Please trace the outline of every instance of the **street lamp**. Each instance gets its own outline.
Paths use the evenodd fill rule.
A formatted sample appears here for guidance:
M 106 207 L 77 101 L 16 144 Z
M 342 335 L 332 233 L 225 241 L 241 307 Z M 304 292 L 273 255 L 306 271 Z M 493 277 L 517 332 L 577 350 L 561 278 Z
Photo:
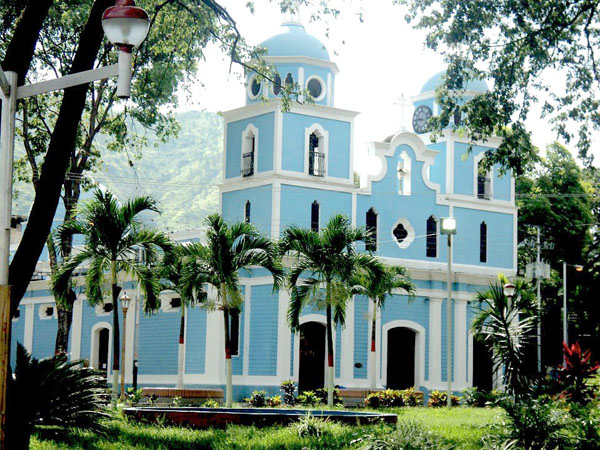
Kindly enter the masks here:
M 12 210 L 12 180 L 14 149 L 16 105 L 16 100 L 71 87 L 111 77 L 118 76 L 118 84 L 117 95 L 121 98 L 128 98 L 130 93 L 131 67 L 131 49 L 140 45 L 146 37 L 149 27 L 148 16 L 143 9 L 136 7 L 133 0 L 117 0 L 116 5 L 107 9 L 103 15 L 103 27 L 108 39 L 120 48 L 119 63 L 112 65 L 68 75 L 57 79 L 21 86 L 17 86 L 17 72 L 0 70 L 0 96 L 2 103 L 0 130 L 1 153 L 0 158 L 0 325 L 2 331 L 0 338 L 0 448 L 4 447 L 5 416 L 6 406 L 6 384 L 10 346 L 8 339 L 10 332 L 10 287 L 8 283 L 10 244 L 10 225 Z
M 503 286 L 503 292 L 506 297 L 508 297 L 511 302 L 516 292 L 516 287 L 513 283 L 508 283 Z
M 130 297 L 124 292 L 120 298 L 123 314 L 122 337 L 121 360 L 120 364 L 121 370 L 121 381 L 120 396 L 121 400 L 124 400 L 124 396 L 125 390 L 124 391 L 125 377 L 125 366 L 124 368 L 125 361 L 126 339 L 126 327 L 127 313 L 129 306 L 130 301 Z
M 452 287 L 451 279 L 452 263 L 452 235 L 456 234 L 457 228 L 456 219 L 453 217 L 448 217 L 444 218 L 441 218 L 441 234 L 447 235 L 448 239 L 447 262 L 448 260 L 447 271 L 447 306 L 446 310 L 447 326 L 447 406 L 451 408 L 452 388 L 452 376 L 451 372 L 452 366 L 453 353 L 451 345 L 452 341 L 451 336 L 452 325 L 451 316 L 451 309 Z
M 568 324 L 567 315 L 568 311 L 567 306 L 567 266 L 573 266 L 577 272 L 581 272 L 584 266 L 580 265 L 567 264 L 566 261 L 563 261 L 563 339 L 564 343 L 568 345 Z

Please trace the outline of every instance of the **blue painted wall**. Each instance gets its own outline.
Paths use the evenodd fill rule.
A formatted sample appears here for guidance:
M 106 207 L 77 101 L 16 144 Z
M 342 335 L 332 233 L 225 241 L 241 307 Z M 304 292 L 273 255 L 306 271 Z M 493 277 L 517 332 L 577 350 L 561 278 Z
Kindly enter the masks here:
M 207 310 L 197 306 L 187 309 L 186 351 L 185 368 L 186 373 L 197 374 L 201 374 L 205 373 L 206 334 Z
M 242 120 L 231 122 L 226 124 L 226 159 L 225 178 L 241 177 L 242 134 L 249 124 L 254 125 L 258 130 L 258 159 L 256 171 L 261 172 L 273 170 L 274 127 L 275 113 L 269 113 Z
M 362 367 L 358 368 L 354 366 L 354 378 L 359 379 L 366 379 L 368 375 L 368 364 L 369 342 L 370 322 L 368 312 L 368 297 L 361 295 L 357 295 L 354 299 L 354 360 L 352 364 L 361 363 Z
M 278 292 L 273 293 L 272 285 L 251 286 L 250 330 L 249 369 L 249 375 L 271 375 L 273 376 L 277 374 L 277 344 L 278 322 Z M 284 326 L 285 318 L 281 318 L 282 327 Z
M 140 319 L 139 336 L 139 374 L 164 374 L 173 375 L 177 374 L 178 362 L 177 363 L 178 353 L 179 331 L 181 314 L 179 309 L 167 312 L 162 311 L 152 316 L 141 315 Z
M 447 313 L 446 315 L 447 307 L 447 299 L 443 299 L 441 307 L 441 316 L 442 324 L 441 337 L 442 341 L 441 354 L 441 380 L 446 382 L 447 378 L 447 360 L 448 356 L 447 337 Z M 455 328 L 454 311 L 455 313 L 454 306 L 451 309 L 451 314 L 452 330 L 456 329 Z M 451 363 L 452 371 L 452 379 L 454 382 L 454 364 L 455 358 L 453 358 Z M 452 333 L 451 338 L 451 347 L 454 348 L 454 333 Z
M 39 359 L 49 357 L 54 355 L 55 343 L 57 328 L 57 321 L 56 316 L 46 319 L 40 319 L 39 312 L 41 307 L 46 307 L 48 304 L 36 304 L 34 310 L 33 346 L 31 353 L 33 357 Z
M 112 326 L 112 312 L 105 314 L 97 315 L 94 307 L 92 307 L 84 300 L 82 307 L 82 331 L 80 353 L 82 359 L 91 360 L 92 327 L 99 322 L 105 322 Z M 112 355 L 112 348 L 109 348 L 109 356 L 108 360 L 111 367 Z M 119 310 L 119 325 L 122 326 L 122 312 Z
M 349 169 L 350 165 L 350 122 L 346 122 L 293 113 L 283 113 L 283 144 L 282 169 L 297 172 L 304 172 L 305 149 L 307 145 L 305 141 L 305 129 L 316 123 L 321 125 L 328 133 L 328 159 L 327 176 L 350 179 Z
M 11 341 L 10 364 L 12 369 L 15 369 L 16 356 L 17 348 L 17 342 L 23 345 L 24 343 L 24 333 L 25 325 L 26 307 L 22 305 L 19 309 L 20 313 L 20 317 L 12 320 L 11 325 Z
M 262 233 L 270 236 L 272 211 L 272 185 L 268 185 L 222 193 L 222 215 L 226 222 L 241 222 L 245 220 L 245 205 L 248 200 L 251 204 L 251 215 L 250 222 Z

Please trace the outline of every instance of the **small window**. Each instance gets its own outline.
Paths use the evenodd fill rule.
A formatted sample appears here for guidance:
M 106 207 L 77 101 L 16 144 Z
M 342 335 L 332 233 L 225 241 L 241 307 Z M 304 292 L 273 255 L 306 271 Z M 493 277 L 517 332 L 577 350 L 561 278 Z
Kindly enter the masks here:
M 109 313 L 112 312 L 113 308 L 113 304 L 111 303 L 104 303 L 102 308 L 105 313 Z
M 426 228 L 427 228 L 426 245 L 426 256 L 434 258 L 437 257 L 437 223 L 434 217 L 430 216 L 427 221 Z
M 484 199 L 489 200 L 491 197 L 491 179 L 489 174 L 481 164 L 478 165 L 477 186 L 477 197 L 480 199 Z
M 242 159 L 242 176 L 245 177 L 252 176 L 254 173 L 254 164 L 256 148 L 256 137 L 255 133 L 251 130 L 247 130 L 244 134 L 243 138 Z
M 309 137 L 309 174 L 315 176 L 325 176 L 325 154 L 321 147 L 322 140 L 315 133 L 311 133 Z
M 320 206 L 319 204 L 316 200 L 312 203 L 311 208 L 311 229 L 314 233 L 319 231 L 319 220 Z
M 454 111 L 453 114 L 454 125 L 457 127 L 459 127 L 461 123 L 461 112 L 459 107 L 457 106 Z
M 254 98 L 258 96 L 260 92 L 261 88 L 261 83 L 258 81 L 256 76 L 255 75 L 252 79 L 251 84 L 251 93 Z
M 377 251 L 377 214 L 374 209 L 375 208 L 370 208 L 366 214 L 366 229 L 369 234 L 366 243 L 365 247 L 367 251 Z
M 282 87 L 282 81 L 280 76 L 278 75 L 280 74 L 276 74 L 273 83 L 273 92 L 274 96 L 278 96 L 280 94 Z
M 170 299 L 170 304 L 171 308 L 177 308 L 181 307 L 181 298 L 177 297 Z
M 321 99 L 323 92 L 323 87 L 321 81 L 317 78 L 313 78 L 308 79 L 307 87 L 310 94 L 315 100 Z
M 487 262 L 487 226 L 485 222 L 480 223 L 480 262 L 485 263 Z
M 230 330 L 229 328 L 231 345 L 230 348 L 231 356 L 235 356 L 239 355 L 240 323 L 240 312 L 237 310 L 231 310 L 230 313 Z
M 408 236 L 408 232 L 402 223 L 400 223 L 393 229 L 393 234 L 396 239 L 398 243 L 402 243 L 406 238 Z
M 284 84 L 285 84 L 285 87 L 290 89 L 293 87 L 294 81 L 293 77 L 291 73 L 287 73 Z
M 247 201 L 245 205 L 245 221 L 246 223 L 250 223 L 251 208 L 251 204 L 250 201 Z

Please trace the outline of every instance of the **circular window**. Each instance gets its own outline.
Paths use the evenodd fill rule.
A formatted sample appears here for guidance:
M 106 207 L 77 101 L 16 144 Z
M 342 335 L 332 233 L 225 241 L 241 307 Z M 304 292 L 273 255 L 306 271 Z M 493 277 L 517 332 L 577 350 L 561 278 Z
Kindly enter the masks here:
M 393 236 L 394 235 L 398 243 L 402 243 L 406 238 L 408 236 L 408 232 L 402 223 L 400 223 L 394 228 L 393 232 Z
M 307 88 L 310 94 L 315 100 L 320 100 L 323 96 L 323 86 L 320 80 L 316 78 L 310 78 L 307 84 Z
M 287 73 L 284 84 L 285 84 L 286 87 L 288 87 L 292 88 L 294 81 L 293 77 L 291 73 Z
M 260 93 L 261 89 L 261 83 L 257 80 L 257 76 L 253 75 L 250 80 L 249 82 L 248 89 L 248 96 L 253 99 L 257 98 Z
M 281 91 L 282 87 L 282 81 L 278 73 L 277 75 L 276 73 L 275 78 L 273 84 L 273 94 L 276 96 L 278 96 Z

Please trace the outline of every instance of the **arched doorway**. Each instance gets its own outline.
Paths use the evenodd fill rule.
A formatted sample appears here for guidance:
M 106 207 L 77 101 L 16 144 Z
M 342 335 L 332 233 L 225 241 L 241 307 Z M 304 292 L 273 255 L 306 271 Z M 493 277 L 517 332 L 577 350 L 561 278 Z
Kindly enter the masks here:
M 415 386 L 415 355 L 416 333 L 413 329 L 403 327 L 390 328 L 387 332 L 387 363 L 386 384 L 388 389 L 404 389 Z
M 101 371 L 108 376 L 110 366 L 109 364 L 110 358 L 111 340 L 112 342 L 111 329 L 107 326 L 103 326 L 99 323 L 92 331 L 91 366 Z
M 325 340 L 326 330 L 325 325 L 317 322 L 306 322 L 300 326 L 299 367 L 298 388 L 300 392 L 308 390 L 313 390 L 324 387 L 325 375 L 325 359 L 326 353 Z
M 476 387 L 481 390 L 486 391 L 491 391 L 493 388 L 493 364 L 491 350 L 480 340 L 474 337 L 473 342 L 473 387 Z

